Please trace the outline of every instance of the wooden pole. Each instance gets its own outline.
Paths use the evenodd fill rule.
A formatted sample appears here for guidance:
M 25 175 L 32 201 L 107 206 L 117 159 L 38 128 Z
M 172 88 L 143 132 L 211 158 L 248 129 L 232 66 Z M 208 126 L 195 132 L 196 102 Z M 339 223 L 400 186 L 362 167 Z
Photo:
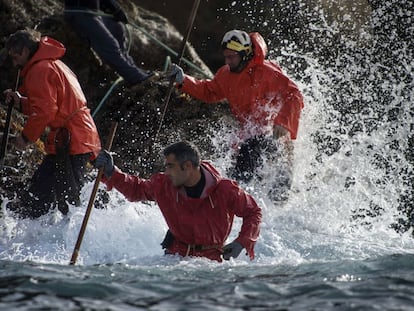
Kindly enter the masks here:
M 10 130 L 11 118 L 14 104 L 12 99 L 12 101 L 8 104 L 6 119 L 5 126 L 3 133 L 2 142 L 1 141 L 0 152 L 0 169 L 3 168 L 6 154 L 7 150 L 8 139 Z
M 189 19 L 185 35 L 183 39 L 182 44 L 179 55 L 178 56 L 177 65 L 179 65 L 180 66 L 185 50 L 189 36 L 191 32 L 200 1 L 201 0 L 195 0 L 192 9 Z M 164 101 L 165 103 L 158 130 L 157 129 L 156 135 L 154 141 L 156 142 L 159 134 L 161 130 L 163 122 L 167 107 L 169 103 L 174 87 L 173 82 L 174 84 L 174 78 L 173 76 L 170 80 L 169 85 L 168 92 Z
M 76 244 L 70 261 L 70 265 L 75 265 L 79 252 L 80 248 L 86 228 L 90 214 L 94 204 L 95 199 L 103 173 L 103 168 L 100 168 L 95 182 L 85 214 Z M 117 127 L 118 123 L 117 122 L 113 122 L 111 127 L 107 144 L 105 148 L 106 150 L 110 151 Z
M 4 167 L 5 156 L 7 151 L 7 147 L 10 129 L 12 113 L 13 111 L 14 103 L 13 98 L 8 105 L 7 113 L 6 117 L 5 128 L 4 128 L 2 140 L 0 148 L 0 169 Z M 17 91 L 20 75 L 20 70 L 18 70 L 14 91 L 16 92 Z

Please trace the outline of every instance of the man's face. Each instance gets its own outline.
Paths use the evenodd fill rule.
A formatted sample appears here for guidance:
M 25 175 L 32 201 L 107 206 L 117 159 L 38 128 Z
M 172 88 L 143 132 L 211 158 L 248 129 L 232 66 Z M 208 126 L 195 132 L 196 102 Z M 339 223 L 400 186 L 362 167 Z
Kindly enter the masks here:
M 234 72 L 238 72 L 240 68 L 239 67 L 241 60 L 242 60 L 240 55 L 235 51 L 227 49 L 226 48 L 223 52 L 223 53 L 225 64 L 229 65 L 231 71 Z
M 164 161 L 165 173 L 170 179 L 172 182 L 174 186 L 179 187 L 183 185 L 185 185 L 189 178 L 189 173 L 188 166 L 184 164 L 182 165 L 177 161 L 175 155 L 171 154 L 166 156 Z
M 18 68 L 22 68 L 25 66 L 29 59 L 30 52 L 28 48 L 24 47 L 21 52 L 22 53 L 19 53 L 11 49 L 8 54 L 12 61 L 13 65 L 14 66 Z

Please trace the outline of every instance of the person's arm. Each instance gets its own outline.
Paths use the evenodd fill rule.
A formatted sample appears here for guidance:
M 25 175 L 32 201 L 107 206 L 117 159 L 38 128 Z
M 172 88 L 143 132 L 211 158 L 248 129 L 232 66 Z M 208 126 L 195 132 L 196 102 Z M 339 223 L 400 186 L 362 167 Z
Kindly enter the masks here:
M 28 95 L 27 99 L 21 97 L 21 101 L 23 113 L 29 116 L 22 132 L 29 142 L 34 142 L 40 138 L 45 129 L 51 121 L 55 119 L 56 114 L 58 110 L 57 102 L 58 98 L 57 91 L 57 86 L 61 83 L 58 76 L 56 74 L 49 66 L 49 62 L 41 62 L 33 66 L 33 67 L 27 75 L 24 82 L 25 87 L 25 91 Z
M 281 126 L 289 131 L 291 139 L 296 139 L 299 125 L 299 120 L 302 108 L 304 107 L 303 101 L 303 97 L 301 93 L 296 84 L 283 74 L 279 74 L 274 83 L 275 83 L 281 94 L 283 105 L 278 114 L 274 122 L 275 128 L 277 130 L 276 126 Z M 275 135 L 284 133 L 278 132 Z
M 257 204 L 253 197 L 247 193 L 245 191 L 235 184 L 234 185 L 237 190 L 233 203 L 234 207 L 235 215 L 243 219 L 242 226 L 238 236 L 233 242 L 237 242 L 241 244 L 245 249 L 251 260 L 255 259 L 254 258 L 254 246 L 259 236 L 260 230 L 260 224 L 262 219 L 262 215 L 261 208 Z
M 170 71 L 167 76 L 174 79 L 178 88 L 183 92 L 188 94 L 193 97 L 201 101 L 208 103 L 217 103 L 226 99 L 222 88 L 225 83 L 221 77 L 221 69 L 218 71 L 212 80 L 208 79 L 200 80 L 184 73 L 183 69 L 179 66 L 175 64 L 172 64 Z
M 115 166 L 112 155 L 106 150 L 102 149 L 94 161 L 94 166 L 99 169 L 102 168 L 104 175 L 101 181 L 106 184 L 107 188 L 109 191 L 114 188 L 123 194 L 125 198 L 132 202 L 146 200 L 153 201 L 154 197 L 153 192 L 154 186 L 151 179 L 150 180 L 142 179 L 137 176 L 129 175 L 123 172 Z

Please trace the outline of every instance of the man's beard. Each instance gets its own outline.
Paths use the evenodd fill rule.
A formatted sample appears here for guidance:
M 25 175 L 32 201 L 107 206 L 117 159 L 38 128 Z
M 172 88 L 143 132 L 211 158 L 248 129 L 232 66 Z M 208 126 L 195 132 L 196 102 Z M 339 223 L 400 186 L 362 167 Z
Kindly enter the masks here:
M 234 73 L 238 73 L 242 71 L 246 66 L 247 65 L 247 61 L 243 61 L 243 60 L 236 66 L 230 66 L 230 71 Z

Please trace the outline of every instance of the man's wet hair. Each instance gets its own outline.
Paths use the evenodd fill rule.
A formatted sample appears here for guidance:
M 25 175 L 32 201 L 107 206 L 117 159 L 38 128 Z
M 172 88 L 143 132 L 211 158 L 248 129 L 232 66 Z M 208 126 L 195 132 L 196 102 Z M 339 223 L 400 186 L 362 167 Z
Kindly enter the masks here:
M 200 165 L 200 153 L 197 147 L 193 144 L 187 141 L 181 141 L 172 144 L 166 147 L 163 151 L 163 155 L 166 156 L 173 154 L 177 160 L 180 164 L 181 166 L 185 161 L 190 161 L 194 167 L 199 167 Z
M 6 47 L 7 51 L 11 51 L 16 53 L 21 54 L 24 47 L 28 48 L 30 52 L 30 57 L 34 55 L 37 50 L 39 46 L 39 43 L 41 39 L 41 33 L 33 29 L 27 29 L 23 30 L 19 30 L 9 36 L 9 38 L 7 39 L 5 47 Z

